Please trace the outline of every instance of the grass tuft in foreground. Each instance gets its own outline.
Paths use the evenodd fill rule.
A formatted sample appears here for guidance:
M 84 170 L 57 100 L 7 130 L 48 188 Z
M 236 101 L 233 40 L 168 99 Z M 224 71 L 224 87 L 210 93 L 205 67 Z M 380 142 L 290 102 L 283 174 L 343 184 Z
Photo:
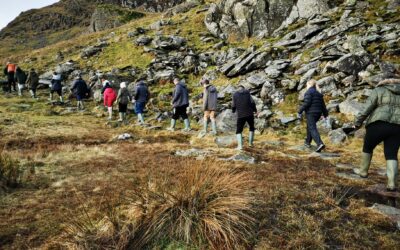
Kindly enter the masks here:
M 5 153 L 0 153 L 0 189 L 3 188 L 11 187 L 12 188 L 16 187 L 20 184 L 21 174 L 19 163 L 9 155 Z

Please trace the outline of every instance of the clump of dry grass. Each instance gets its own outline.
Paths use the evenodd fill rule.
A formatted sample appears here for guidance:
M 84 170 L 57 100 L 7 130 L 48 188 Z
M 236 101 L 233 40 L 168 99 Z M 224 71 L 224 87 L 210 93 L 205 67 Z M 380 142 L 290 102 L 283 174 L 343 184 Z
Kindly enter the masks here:
M 1 152 L 0 155 L 0 188 L 15 187 L 19 185 L 21 180 L 21 173 L 22 175 L 20 168 L 18 161 L 17 161 L 8 154 Z
M 253 182 L 250 176 L 244 173 L 234 173 L 216 168 L 213 164 L 203 163 L 195 163 L 194 167 L 189 164 L 183 169 L 183 173 L 173 190 L 167 185 L 153 188 L 139 189 L 135 192 L 139 199 L 137 206 L 141 209 L 140 224 L 137 229 L 137 234 L 132 241 L 137 246 L 145 247 L 153 244 L 163 238 L 167 238 L 199 247 L 207 246 L 216 249 L 235 249 L 239 246 L 248 245 L 255 224 L 254 211 L 255 200 L 251 190 L 253 186 Z
M 133 193 L 135 197 L 135 202 L 129 205 L 127 209 L 121 209 L 116 213 L 111 213 L 97 221 L 92 221 L 88 212 L 79 220 L 74 221 L 67 228 L 67 232 L 73 240 L 73 248 L 78 249 L 98 248 L 105 249 L 146 249 L 156 247 L 169 242 L 181 242 L 187 245 L 202 249 L 206 248 L 217 249 L 234 249 L 250 246 L 256 223 L 255 216 L 256 201 L 252 191 L 254 184 L 250 174 L 240 173 L 219 169 L 212 163 L 203 163 L 190 161 L 182 164 L 182 172 L 175 179 L 155 184 L 150 184 L 143 188 L 137 188 Z

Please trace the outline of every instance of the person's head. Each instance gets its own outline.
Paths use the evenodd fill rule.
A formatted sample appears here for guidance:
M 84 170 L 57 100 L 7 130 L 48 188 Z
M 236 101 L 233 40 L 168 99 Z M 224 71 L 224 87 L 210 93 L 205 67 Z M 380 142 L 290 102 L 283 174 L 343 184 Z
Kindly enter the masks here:
M 179 78 L 175 77 L 173 80 L 173 82 L 175 85 L 179 84 L 180 81 Z
M 120 85 L 121 90 L 122 88 L 126 88 L 126 82 L 121 82 Z
M 7 65 L 11 64 L 10 60 L 9 62 L 8 60 Z
M 201 85 L 205 87 L 209 85 L 210 83 L 208 79 L 204 79 L 201 81 Z
M 33 68 L 31 68 L 30 71 L 33 72 L 36 70 Z
M 59 74 L 55 71 L 54 70 L 53 75 L 57 75 Z
M 317 83 L 316 80 L 312 79 L 308 81 L 307 84 L 307 89 L 309 89 L 313 87 L 316 87 Z
M 75 78 L 77 80 L 81 80 L 82 78 L 80 74 L 77 74 Z

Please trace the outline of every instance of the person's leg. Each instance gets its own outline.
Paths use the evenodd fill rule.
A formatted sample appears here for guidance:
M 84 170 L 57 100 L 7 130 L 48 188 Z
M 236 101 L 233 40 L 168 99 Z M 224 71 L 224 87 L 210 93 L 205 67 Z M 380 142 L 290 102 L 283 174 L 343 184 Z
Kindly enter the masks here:
M 237 150 L 242 150 L 243 148 L 243 139 L 242 134 L 244 126 L 246 122 L 246 118 L 238 118 L 237 121 L 236 131 L 237 141 L 238 143 Z
M 368 170 L 369 170 L 373 154 L 373 152 L 376 146 L 383 141 L 382 129 L 380 127 L 379 123 L 375 122 L 377 123 L 370 124 L 366 129 L 366 134 L 364 138 L 363 153 L 362 151 L 361 158 L 361 163 L 358 169 L 354 169 L 354 173 L 364 178 L 368 177 Z
M 307 123 L 306 136 L 305 141 L 304 143 L 306 147 L 310 148 L 311 147 L 312 139 L 310 131 L 310 127 L 308 125 L 308 121 Z
M 23 86 L 20 84 L 16 85 L 18 86 L 18 96 L 22 96 L 22 90 Z
M 208 130 L 208 120 L 210 117 L 210 113 L 212 112 L 208 111 L 204 111 L 204 115 L 203 126 L 203 133 L 206 134 Z
M 318 147 L 317 148 L 316 152 L 321 152 L 325 147 L 324 143 L 322 141 L 319 133 L 317 127 L 317 122 L 320 117 L 320 115 L 310 114 L 311 115 L 307 115 L 307 126 L 309 129 L 310 134 L 312 138 L 317 144 Z
M 398 174 L 398 153 L 400 146 L 400 125 L 391 124 L 387 124 L 387 128 L 385 130 L 391 132 L 389 136 L 384 140 L 384 152 L 386 160 L 387 170 L 387 175 L 388 179 L 387 188 L 390 191 L 395 191 L 397 186 Z
M 61 89 L 57 91 L 57 92 L 59 96 L 60 102 L 63 102 L 63 98 L 62 91 Z
M 184 121 L 184 126 L 185 126 L 184 130 L 186 131 L 190 131 L 191 130 L 190 123 L 187 113 L 187 109 L 186 107 L 182 107 L 182 109 L 181 116 Z
M 124 120 L 123 113 L 123 104 L 119 103 L 118 104 L 119 116 L 119 120 L 117 121 L 122 122 Z
M 247 122 L 249 125 L 249 146 L 252 147 L 253 147 L 255 132 L 255 125 L 254 116 L 252 116 L 247 118 Z
M 216 118 L 215 111 L 211 111 L 210 113 L 210 117 L 212 128 L 212 133 L 213 135 L 217 135 L 217 131 Z
M 53 96 L 54 90 L 50 90 L 50 95 L 49 100 L 52 101 L 53 100 Z
M 109 114 L 108 119 L 108 120 L 112 120 L 113 113 L 113 109 L 112 104 L 108 104 L 107 108 L 108 112 L 108 116 Z
M 9 73 L 8 74 L 8 80 L 7 78 L 8 82 L 8 88 L 7 90 L 10 94 L 12 90 L 12 85 L 13 79 L 12 75 Z
M 136 105 L 136 112 L 138 116 L 138 122 L 142 124 L 144 124 L 144 115 L 143 117 L 144 108 L 145 104 L 140 102 L 137 102 Z
M 180 115 L 180 109 L 178 108 L 174 108 L 172 117 L 171 121 L 171 125 L 169 129 L 167 130 L 174 131 L 175 129 L 177 119 L 179 119 Z

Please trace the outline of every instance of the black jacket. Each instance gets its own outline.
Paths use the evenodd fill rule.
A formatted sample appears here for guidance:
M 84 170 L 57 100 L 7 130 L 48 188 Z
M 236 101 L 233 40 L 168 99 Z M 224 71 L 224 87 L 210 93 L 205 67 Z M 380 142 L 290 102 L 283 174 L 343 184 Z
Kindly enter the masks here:
M 27 76 L 25 72 L 22 69 L 18 68 L 17 69 L 15 75 L 17 79 L 17 82 L 20 84 L 25 84 L 27 80 Z
M 308 89 L 306 93 L 305 93 L 303 105 L 302 105 L 297 113 L 302 114 L 305 110 L 306 114 L 323 114 L 324 117 L 328 117 L 328 113 L 323 97 L 324 96 L 320 93 L 319 93 L 315 87 L 310 87 L 312 88 Z
M 140 81 L 137 85 L 135 89 L 135 98 L 134 96 L 135 101 L 143 103 L 147 103 L 149 99 L 150 94 L 148 88 L 143 81 Z
M 189 105 L 189 97 L 188 90 L 185 84 L 181 82 L 182 83 L 177 84 L 174 91 L 173 96 L 173 102 L 172 100 L 173 106 L 174 108 L 181 107 L 188 107 Z
M 235 93 L 234 92 L 233 98 L 232 109 L 233 113 L 237 112 L 238 118 L 241 118 L 253 116 L 257 111 L 256 105 L 249 91 L 243 88 L 242 88 Z
M 88 92 L 88 88 L 86 82 L 84 80 L 80 79 L 79 80 L 75 80 L 71 89 L 71 90 L 74 94 L 79 96 L 81 97 L 85 97 Z

